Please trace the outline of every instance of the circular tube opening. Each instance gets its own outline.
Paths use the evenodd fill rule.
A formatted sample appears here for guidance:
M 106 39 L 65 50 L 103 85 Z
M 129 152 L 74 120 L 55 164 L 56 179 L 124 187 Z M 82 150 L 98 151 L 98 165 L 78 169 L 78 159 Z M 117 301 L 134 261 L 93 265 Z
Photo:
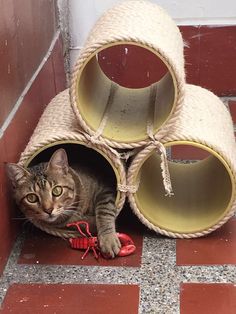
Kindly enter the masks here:
M 48 162 L 54 151 L 60 148 L 64 148 L 67 153 L 69 164 L 72 168 L 74 163 L 82 167 L 88 168 L 91 172 L 103 178 L 106 183 L 113 187 L 116 192 L 117 188 L 117 182 L 119 182 L 119 175 L 117 169 L 112 165 L 112 161 L 107 158 L 103 153 L 94 149 L 88 147 L 82 143 L 71 143 L 59 142 L 48 146 L 36 151 L 34 155 L 26 162 L 25 166 L 28 167 L 33 166 L 41 162 Z M 120 196 L 119 190 L 117 193 L 116 201 L 118 201 Z
M 99 64 L 101 69 L 108 78 L 112 81 L 123 87 L 133 89 L 137 89 L 147 87 L 161 80 L 168 71 L 168 69 L 164 62 L 159 58 L 152 52 L 139 46 L 130 44 L 121 44 L 112 46 L 102 50 L 97 54 Z
M 165 230 L 178 233 L 194 233 L 209 229 L 220 221 L 226 214 L 232 205 L 234 189 L 233 176 L 229 167 L 222 157 L 209 148 L 197 143 L 189 143 L 183 142 L 178 144 L 173 142 L 166 144 L 167 148 L 177 148 L 177 144 L 186 145 L 200 149 L 205 157 L 201 160 L 193 162 L 184 162 L 168 161 L 174 196 L 169 197 L 165 196 L 161 173 L 160 161 L 160 157 L 157 152 L 153 152 L 147 156 L 138 171 L 136 179 L 140 179 L 139 189 L 135 195 L 135 201 L 141 213 L 149 222 L 158 227 Z
M 138 44 L 131 44 L 128 42 L 123 42 L 116 45 L 112 44 L 106 46 L 96 51 L 89 57 L 80 70 L 77 77 L 76 88 L 76 102 L 81 116 L 90 130 L 95 132 L 99 127 L 105 114 L 108 118 L 102 134 L 106 138 L 113 141 L 128 143 L 146 140 L 147 136 L 147 124 L 149 120 L 153 125 L 154 134 L 165 123 L 175 106 L 177 94 L 177 87 L 175 75 L 163 57 L 154 50 Z

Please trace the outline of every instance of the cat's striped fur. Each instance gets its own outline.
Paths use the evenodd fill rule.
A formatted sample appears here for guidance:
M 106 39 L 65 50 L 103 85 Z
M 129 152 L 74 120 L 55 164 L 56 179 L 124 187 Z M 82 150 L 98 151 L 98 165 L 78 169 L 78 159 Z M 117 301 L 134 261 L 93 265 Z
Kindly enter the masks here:
M 100 247 L 102 252 L 114 257 L 119 252 L 120 246 L 120 242 L 117 236 L 115 228 L 115 221 L 117 214 L 117 210 L 115 204 L 115 190 L 105 184 L 105 181 L 86 170 L 77 166 L 69 167 L 66 153 L 64 149 L 58 149 L 52 156 L 48 163 L 42 163 L 27 169 L 23 168 L 16 164 L 7 164 L 8 174 L 13 186 L 14 194 L 17 203 L 21 210 L 31 222 L 38 221 L 47 224 L 47 226 L 64 227 L 70 222 L 81 220 L 89 221 L 90 229 L 97 232 Z

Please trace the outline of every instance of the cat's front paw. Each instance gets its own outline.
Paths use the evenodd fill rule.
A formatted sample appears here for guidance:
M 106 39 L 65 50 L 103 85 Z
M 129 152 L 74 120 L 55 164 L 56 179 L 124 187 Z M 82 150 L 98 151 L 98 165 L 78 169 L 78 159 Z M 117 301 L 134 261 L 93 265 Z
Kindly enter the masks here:
M 99 241 L 99 245 L 102 253 L 107 256 L 111 258 L 113 258 L 119 253 L 121 246 L 121 245 L 120 241 L 116 233 L 112 233 L 108 234 L 101 235 L 98 237 Z

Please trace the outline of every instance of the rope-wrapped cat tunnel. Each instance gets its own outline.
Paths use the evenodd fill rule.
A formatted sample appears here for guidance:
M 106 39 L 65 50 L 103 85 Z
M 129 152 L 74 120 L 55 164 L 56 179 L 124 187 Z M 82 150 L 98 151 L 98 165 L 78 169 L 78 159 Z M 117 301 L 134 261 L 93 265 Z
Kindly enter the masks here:
M 134 212 L 146 226 L 158 232 L 171 237 L 190 238 L 202 236 L 215 230 L 224 224 L 234 213 L 236 197 L 236 183 L 235 179 L 236 169 L 236 147 L 232 122 L 229 112 L 221 101 L 212 93 L 202 88 L 191 85 L 186 85 L 186 95 L 180 117 L 172 131 L 161 140 L 166 148 L 181 145 L 190 145 L 208 152 L 209 156 L 201 161 L 186 163 L 180 163 L 173 160 L 168 161 L 168 165 L 174 194 L 170 197 L 166 196 L 163 188 L 159 154 L 155 142 L 146 147 L 134 158 L 128 171 L 127 183 L 132 186 L 136 186 L 137 190 L 133 193 L 129 193 L 129 201 Z
M 69 160 L 74 159 L 77 163 L 86 162 L 86 166 L 92 169 L 99 168 L 104 176 L 111 176 L 113 181 L 114 187 L 117 191 L 116 204 L 119 213 L 125 201 L 125 194 L 122 190 L 122 186 L 126 186 L 126 174 L 124 166 L 120 159 L 119 155 L 116 151 L 98 143 L 92 143 L 85 135 L 81 134 L 76 120 L 70 105 L 69 92 L 66 90 L 56 96 L 50 103 L 45 110 L 39 121 L 37 126 L 25 150 L 21 155 L 19 164 L 27 167 L 44 161 L 48 161 L 54 151 L 62 146 L 67 152 Z M 53 227 L 37 221 L 32 221 L 36 226 L 50 234 L 61 236 L 65 238 L 71 236 L 71 232 L 63 229 L 57 229 Z
M 190 238 L 202 236 L 215 230 L 224 224 L 234 213 L 236 198 L 236 147 L 233 127 L 230 115 L 224 105 L 214 94 L 200 87 L 185 84 L 183 41 L 178 27 L 163 9 L 148 1 L 129 0 L 121 3 L 106 12 L 94 26 L 81 52 L 73 71 L 70 90 L 63 91 L 53 99 L 44 112 L 25 150 L 22 154 L 19 163 L 27 167 L 42 161 L 47 161 L 55 150 L 60 147 L 65 148 L 69 158 L 80 159 L 101 163 L 95 169 L 108 169 L 108 176 L 112 176 L 117 193 L 116 204 L 119 212 L 122 208 L 127 192 L 130 204 L 134 212 L 146 226 L 158 232 L 171 237 Z M 158 60 L 164 70 L 157 80 L 144 87 L 128 87 L 108 75 L 104 69 L 101 59 L 109 49 L 118 47 L 127 50 L 141 51 L 153 60 Z M 181 163 L 174 160 L 167 160 L 166 149 L 180 146 L 180 145 L 196 147 L 208 153 L 208 158 L 195 162 Z M 130 164 L 126 181 L 126 171 L 119 152 L 113 148 L 132 150 L 136 154 L 135 147 L 139 151 Z M 52 234 L 65 237 L 72 236 L 69 231 L 56 229 L 39 222 L 32 222 L 41 229 Z
M 181 108 L 184 95 L 185 74 L 184 70 L 183 41 L 179 30 L 175 23 L 163 9 L 149 1 L 124 1 L 108 11 L 100 18 L 91 31 L 78 59 L 73 72 L 70 91 L 72 107 L 82 128 L 94 139 L 99 138 L 110 146 L 118 148 L 130 148 L 139 147 L 148 143 L 150 132 L 156 135 L 160 138 L 167 133 L 177 117 Z M 166 74 L 149 86 L 142 88 L 129 88 L 121 86 L 105 75 L 99 63 L 99 53 L 117 46 L 129 47 L 134 46 L 153 56 L 160 61 L 166 69 Z

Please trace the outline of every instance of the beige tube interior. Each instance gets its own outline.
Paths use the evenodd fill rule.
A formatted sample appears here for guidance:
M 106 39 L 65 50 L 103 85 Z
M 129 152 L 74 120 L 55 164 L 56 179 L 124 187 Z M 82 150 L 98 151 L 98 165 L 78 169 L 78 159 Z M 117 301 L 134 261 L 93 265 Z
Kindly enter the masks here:
M 147 139 L 147 122 L 151 117 L 154 133 L 162 126 L 171 114 L 175 106 L 177 93 L 175 74 L 169 68 L 165 61 L 157 52 L 139 44 L 134 44 L 145 49 L 147 49 L 156 55 L 165 65 L 168 71 L 165 76 L 160 79 L 160 81 L 155 83 L 156 93 L 156 98 L 150 99 L 151 87 L 136 89 L 126 88 L 116 84 L 117 89 L 114 94 L 114 98 L 108 111 L 106 111 L 107 104 L 111 88 L 112 82 L 102 71 L 97 60 L 97 52 L 112 46 L 110 44 L 93 53 L 80 70 L 77 78 L 76 93 L 76 101 L 81 117 L 92 131 L 96 131 L 101 123 L 104 114 L 108 114 L 108 120 L 102 134 L 105 138 L 118 142 L 122 142 L 129 143 L 141 141 Z M 120 45 L 131 44 L 127 42 L 119 42 Z
M 227 164 L 220 155 L 209 148 L 197 143 L 191 142 L 173 142 L 166 145 L 168 147 L 175 145 L 191 145 L 208 151 L 211 155 L 203 160 L 192 163 L 180 163 L 169 161 L 169 167 L 174 194 L 174 196 L 170 197 L 165 196 L 161 174 L 160 157 L 157 152 L 153 152 L 146 157 L 136 174 L 134 178 L 134 182 L 140 180 L 139 188 L 134 197 L 137 206 L 140 212 L 149 222 L 158 227 L 165 230 L 178 233 L 192 233 L 206 230 L 221 220 L 226 214 L 232 205 L 234 191 L 235 189 L 232 172 Z

